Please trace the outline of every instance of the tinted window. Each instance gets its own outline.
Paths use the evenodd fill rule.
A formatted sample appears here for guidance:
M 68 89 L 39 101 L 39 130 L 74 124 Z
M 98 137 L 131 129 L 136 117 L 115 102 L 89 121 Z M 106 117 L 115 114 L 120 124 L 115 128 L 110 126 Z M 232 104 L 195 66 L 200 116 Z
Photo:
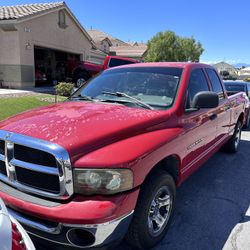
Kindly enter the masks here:
M 224 94 L 220 79 L 219 78 L 216 72 L 212 69 L 206 69 L 209 79 L 212 85 L 213 91 L 217 93 L 218 94 L 220 99 L 223 99 L 224 98 Z
M 115 102 L 120 102 L 131 106 L 133 103 L 131 99 L 125 97 L 110 95 L 104 92 L 113 92 L 111 93 L 121 92 L 126 94 L 150 105 L 156 109 L 162 109 L 169 108 L 173 104 L 182 73 L 183 69 L 182 68 L 152 67 L 132 67 L 130 68 L 117 68 L 105 71 L 94 79 L 92 79 L 74 94 L 75 97 L 85 95 L 93 98 L 98 101 Z
M 225 83 L 225 87 L 227 91 L 232 92 L 243 92 L 247 91 L 245 89 L 245 85 L 237 84 L 229 84 Z
M 194 97 L 198 92 L 205 91 L 209 91 L 209 89 L 207 81 L 202 69 L 194 69 L 191 74 L 190 77 L 188 88 L 187 99 L 186 104 L 186 108 L 191 108 L 192 106 L 192 102 Z
M 115 58 L 111 58 L 109 64 L 110 69 L 112 67 L 120 66 L 123 65 L 136 63 L 128 60 Z

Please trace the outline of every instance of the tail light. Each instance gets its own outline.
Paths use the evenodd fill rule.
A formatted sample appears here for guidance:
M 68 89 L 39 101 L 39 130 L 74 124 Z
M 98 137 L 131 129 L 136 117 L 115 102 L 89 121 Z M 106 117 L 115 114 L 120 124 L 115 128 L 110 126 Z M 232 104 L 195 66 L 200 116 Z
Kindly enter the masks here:
M 21 234 L 18 229 L 16 224 L 12 222 L 11 225 L 12 223 L 12 250 L 26 250 L 26 245 L 25 247 L 24 241 Z

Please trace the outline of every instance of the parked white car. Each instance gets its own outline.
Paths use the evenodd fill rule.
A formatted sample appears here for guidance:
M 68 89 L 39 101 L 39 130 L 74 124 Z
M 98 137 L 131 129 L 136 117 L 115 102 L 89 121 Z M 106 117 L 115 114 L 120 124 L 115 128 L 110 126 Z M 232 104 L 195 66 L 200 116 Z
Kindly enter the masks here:
M 27 233 L 24 229 L 20 224 L 19 222 L 18 222 L 9 214 L 7 209 L 3 201 L 0 198 L 0 232 L 1 250 L 35 250 L 35 248 L 30 238 Z

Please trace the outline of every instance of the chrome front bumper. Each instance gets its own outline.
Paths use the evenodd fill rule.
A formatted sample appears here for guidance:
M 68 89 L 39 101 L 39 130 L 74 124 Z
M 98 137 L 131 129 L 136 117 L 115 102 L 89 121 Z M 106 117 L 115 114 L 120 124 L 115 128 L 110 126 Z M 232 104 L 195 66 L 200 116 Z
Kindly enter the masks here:
M 43 220 L 34 217 L 28 216 L 8 208 L 8 212 L 18 221 L 19 221 L 28 232 L 30 234 L 42 240 L 44 245 L 47 241 L 50 245 L 55 244 L 63 245 L 68 247 L 84 249 L 87 248 L 100 248 L 111 245 L 113 241 L 114 243 L 122 239 L 125 235 L 127 231 L 133 215 L 133 211 L 126 215 L 115 220 L 110 221 L 102 224 L 72 224 L 56 223 Z

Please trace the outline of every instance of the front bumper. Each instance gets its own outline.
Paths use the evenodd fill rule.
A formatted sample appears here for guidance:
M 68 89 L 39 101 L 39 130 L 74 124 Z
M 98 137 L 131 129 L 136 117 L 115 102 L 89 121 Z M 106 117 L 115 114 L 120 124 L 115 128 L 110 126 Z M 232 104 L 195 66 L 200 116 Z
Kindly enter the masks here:
M 8 207 L 8 212 L 18 221 L 19 221 L 28 232 L 30 234 L 41 240 L 45 244 L 51 245 L 55 244 L 62 247 L 77 248 L 83 249 L 88 248 L 88 249 L 93 248 L 101 249 L 112 244 L 112 243 L 120 241 L 125 235 L 127 231 L 133 215 L 133 211 L 126 215 L 114 220 L 105 223 L 99 224 L 73 224 L 57 223 L 43 220 L 26 215 L 16 211 Z
M 72 200 L 65 203 L 55 201 L 47 200 L 22 192 L 11 187 L 4 183 L 0 182 L 0 196 L 5 202 L 11 215 L 19 221 L 30 234 L 42 240 L 47 246 L 50 241 L 54 247 L 55 243 L 73 248 L 101 248 L 123 238 L 127 230 L 131 220 L 139 192 L 139 188 L 120 194 L 112 196 L 81 197 L 77 196 Z

